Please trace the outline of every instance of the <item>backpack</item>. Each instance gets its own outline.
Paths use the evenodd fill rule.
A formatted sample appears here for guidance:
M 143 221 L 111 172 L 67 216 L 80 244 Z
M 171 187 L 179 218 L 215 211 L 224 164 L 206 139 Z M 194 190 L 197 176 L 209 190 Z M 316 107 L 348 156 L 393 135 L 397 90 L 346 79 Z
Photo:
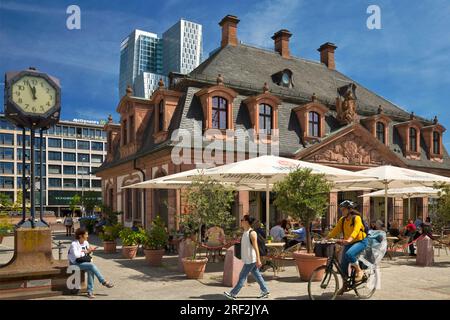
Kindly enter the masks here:
M 351 226 L 354 226 L 355 222 L 355 220 L 356 216 L 360 216 L 362 221 L 363 227 L 364 229 L 359 230 L 362 231 L 367 235 L 365 236 L 367 236 L 370 229 L 368 224 L 367 223 L 364 219 L 363 217 L 356 213 L 352 213 L 352 219 Z M 344 227 L 345 217 L 343 217 L 342 220 L 342 233 L 344 229 Z
M 258 233 L 254 230 L 252 229 L 249 235 L 250 236 L 251 232 L 255 232 L 257 235 L 257 242 L 260 256 L 266 256 L 267 254 L 267 248 L 265 243 L 265 239 Z M 250 237 L 250 242 L 251 242 L 251 238 Z

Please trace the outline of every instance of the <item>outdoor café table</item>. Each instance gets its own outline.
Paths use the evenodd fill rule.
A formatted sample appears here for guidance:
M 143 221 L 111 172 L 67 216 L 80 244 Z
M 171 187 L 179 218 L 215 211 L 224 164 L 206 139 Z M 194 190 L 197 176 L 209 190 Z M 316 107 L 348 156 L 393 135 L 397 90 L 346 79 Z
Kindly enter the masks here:
M 278 258 L 281 254 L 284 248 L 285 244 L 284 242 L 272 242 L 270 243 L 266 243 L 267 253 L 271 258 L 272 263 L 273 262 L 275 270 L 274 273 L 276 274 L 279 272 L 280 268 L 280 261 Z
M 401 240 L 397 237 L 387 236 L 386 239 L 388 243 L 387 246 L 388 246 L 386 254 L 387 254 L 388 258 L 392 260 L 392 252 L 394 251 L 395 247 L 395 243 L 397 240 Z

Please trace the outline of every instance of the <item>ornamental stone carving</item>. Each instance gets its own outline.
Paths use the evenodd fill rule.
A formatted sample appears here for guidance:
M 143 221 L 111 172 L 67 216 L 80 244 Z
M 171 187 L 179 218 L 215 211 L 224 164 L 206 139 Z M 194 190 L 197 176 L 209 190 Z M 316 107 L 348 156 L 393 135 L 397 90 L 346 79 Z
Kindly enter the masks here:
M 365 165 L 371 164 L 378 165 L 384 165 L 388 163 L 385 160 L 377 147 L 363 141 L 361 141 L 361 137 L 352 133 L 351 133 L 323 148 L 317 153 L 305 159 L 320 162 L 346 164 Z
M 358 117 L 356 111 L 357 106 L 356 89 L 356 85 L 353 83 L 348 84 L 348 85 L 338 88 L 338 92 L 339 96 L 336 100 L 337 120 L 342 124 L 347 124 L 358 121 Z

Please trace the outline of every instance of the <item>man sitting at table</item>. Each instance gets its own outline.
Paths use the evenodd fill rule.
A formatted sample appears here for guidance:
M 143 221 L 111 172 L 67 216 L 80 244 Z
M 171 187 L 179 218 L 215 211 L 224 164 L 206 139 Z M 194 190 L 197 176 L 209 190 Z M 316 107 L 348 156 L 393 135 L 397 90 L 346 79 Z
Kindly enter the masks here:
M 285 231 L 283 227 L 282 228 L 282 223 L 280 220 L 270 231 L 270 235 L 273 239 L 274 242 L 280 242 L 284 241 L 285 235 Z
M 296 235 L 297 237 L 293 239 L 288 241 L 289 242 L 285 245 L 285 249 L 289 248 L 299 243 L 304 243 L 306 240 L 306 231 L 302 223 L 294 225 L 294 230 L 291 230 L 291 233 Z

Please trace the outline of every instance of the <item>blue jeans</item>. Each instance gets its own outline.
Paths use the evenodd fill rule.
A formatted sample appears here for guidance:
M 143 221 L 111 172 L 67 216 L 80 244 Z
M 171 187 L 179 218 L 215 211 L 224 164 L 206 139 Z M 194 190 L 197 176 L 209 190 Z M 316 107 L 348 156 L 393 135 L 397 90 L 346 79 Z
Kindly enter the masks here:
M 367 237 L 363 240 L 352 244 L 346 245 L 344 246 L 343 251 L 341 266 L 343 272 L 348 275 L 348 268 L 349 264 L 355 264 L 357 261 L 358 256 L 360 255 L 362 251 L 366 248 L 368 244 L 368 240 Z
M 266 293 L 269 292 L 264 280 L 259 270 L 256 266 L 256 263 L 253 263 L 249 264 L 244 264 L 239 276 L 239 280 L 237 284 L 230 292 L 231 295 L 236 296 L 242 288 L 249 274 L 252 273 L 259 285 L 262 292 L 262 293 Z
M 93 263 L 89 262 L 85 262 L 81 263 L 76 263 L 76 264 L 82 271 L 86 271 L 88 276 L 87 290 L 89 293 L 93 293 L 94 285 L 94 274 L 96 278 L 97 277 L 98 281 L 103 284 L 105 281 L 104 277 L 102 275 L 98 269 Z

